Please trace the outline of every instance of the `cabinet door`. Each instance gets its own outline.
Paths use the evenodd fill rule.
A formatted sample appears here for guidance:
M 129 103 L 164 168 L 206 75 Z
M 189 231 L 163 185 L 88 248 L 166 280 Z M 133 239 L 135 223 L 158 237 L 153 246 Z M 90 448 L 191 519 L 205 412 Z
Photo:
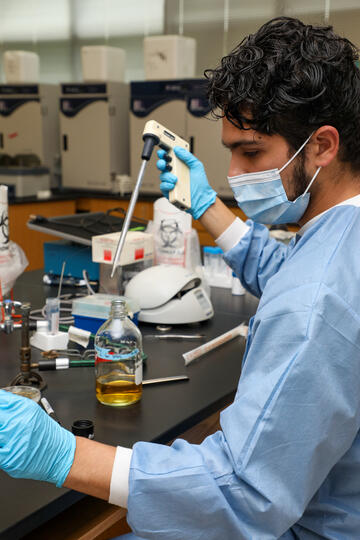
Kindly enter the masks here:
M 193 152 L 199 160 L 203 162 L 207 175 L 210 184 L 220 197 L 230 198 L 234 197 L 228 183 L 227 178 L 230 161 L 230 152 L 224 148 L 221 142 L 221 136 L 222 124 L 221 120 L 213 120 L 210 116 L 196 117 L 187 111 L 187 140 L 192 140 L 192 144 Z
M 107 99 L 71 98 L 61 98 L 60 103 L 60 121 L 62 168 L 62 186 L 96 190 L 107 190 L 111 188 L 110 167 L 110 120 L 108 103 Z
M 141 154 L 143 146 L 142 134 L 147 121 L 151 120 L 155 120 L 181 137 L 186 139 L 185 121 L 186 119 L 186 103 L 182 100 L 174 100 L 157 107 L 152 113 L 145 117 L 139 117 L 130 112 L 130 168 L 132 181 L 135 185 L 141 164 Z M 155 147 L 153 155 L 146 168 L 141 190 L 142 193 L 149 193 L 161 195 L 159 184 L 159 172 L 156 167 L 157 157 L 156 152 L 159 147 Z
M 36 214 L 48 217 L 70 215 L 75 214 L 76 210 L 75 200 L 70 200 L 66 201 L 47 201 L 26 203 L 12 204 L 9 205 L 9 219 L 10 239 L 18 244 L 24 251 L 29 261 L 29 265 L 25 271 L 40 269 L 44 268 L 43 246 L 44 242 L 55 241 L 58 239 L 56 236 L 45 234 L 41 232 L 32 230 L 27 227 L 27 222 L 31 214 Z
M 3 137 L 3 152 L 13 156 L 17 154 L 33 154 L 37 155 L 41 163 L 44 164 L 43 147 L 42 124 L 41 110 L 39 101 L 13 98 L 4 98 L 0 100 L 0 131 Z

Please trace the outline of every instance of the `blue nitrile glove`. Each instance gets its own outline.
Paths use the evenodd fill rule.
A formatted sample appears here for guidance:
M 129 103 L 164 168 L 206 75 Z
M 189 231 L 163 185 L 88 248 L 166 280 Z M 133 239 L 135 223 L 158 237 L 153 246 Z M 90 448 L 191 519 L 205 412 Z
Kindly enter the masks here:
M 58 487 L 62 486 L 70 470 L 74 459 L 76 440 L 73 434 L 62 427 L 45 413 L 39 405 L 30 399 L 13 394 L 0 389 L 0 467 L 11 476 L 17 478 L 26 478 L 54 483 Z
M 182 147 L 176 146 L 174 152 L 178 158 L 182 160 L 190 169 L 191 208 L 186 211 L 191 214 L 194 219 L 199 219 L 202 215 L 215 201 L 216 197 L 216 193 L 209 185 L 203 164 L 192 154 Z M 164 158 L 167 153 L 163 150 L 158 150 L 157 152 L 159 159 L 157 163 L 157 168 L 161 171 L 160 178 L 161 181 L 160 188 L 164 196 L 168 198 L 169 191 L 173 189 L 177 181 L 177 177 L 170 172 L 166 171 L 167 163 Z

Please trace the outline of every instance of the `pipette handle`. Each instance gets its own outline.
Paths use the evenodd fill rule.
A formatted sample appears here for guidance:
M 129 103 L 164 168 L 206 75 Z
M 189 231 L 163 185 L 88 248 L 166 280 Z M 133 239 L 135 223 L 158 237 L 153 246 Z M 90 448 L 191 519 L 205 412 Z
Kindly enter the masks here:
M 147 160 L 143 159 L 142 163 L 134 190 L 133 190 L 129 205 L 123 225 L 120 235 L 119 241 L 116 250 L 114 258 L 113 263 L 111 274 L 111 278 L 113 278 L 118 260 L 120 260 L 120 256 L 125 242 L 126 235 L 128 231 L 131 221 L 133 213 L 138 197 L 145 170 L 147 164 Z

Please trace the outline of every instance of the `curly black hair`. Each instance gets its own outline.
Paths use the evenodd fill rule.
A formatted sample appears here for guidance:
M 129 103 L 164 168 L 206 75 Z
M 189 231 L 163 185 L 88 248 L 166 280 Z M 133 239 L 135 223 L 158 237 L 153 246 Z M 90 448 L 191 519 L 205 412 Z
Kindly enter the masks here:
M 270 20 L 255 33 L 245 38 L 229 55 L 224 57 L 218 67 L 204 71 L 208 82 L 208 97 L 214 115 L 218 118 L 225 117 L 240 129 L 246 129 L 246 125 L 262 133 L 278 134 L 284 137 L 292 149 L 298 148 L 311 132 L 323 125 L 332 125 L 338 130 L 340 137 L 339 159 L 350 164 L 353 171 L 360 171 L 360 71 L 355 63 L 358 58 L 358 49 L 348 40 L 335 34 L 331 26 L 308 26 L 296 18 L 281 17 Z

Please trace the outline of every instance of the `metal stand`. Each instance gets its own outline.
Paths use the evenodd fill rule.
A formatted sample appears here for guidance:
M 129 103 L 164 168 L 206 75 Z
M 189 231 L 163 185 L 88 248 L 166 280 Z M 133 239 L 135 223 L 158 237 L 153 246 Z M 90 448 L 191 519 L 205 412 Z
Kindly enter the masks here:
M 31 350 L 29 340 L 29 317 L 31 308 L 30 303 L 23 303 L 21 307 L 22 319 L 22 325 L 21 329 L 22 339 L 22 344 L 20 350 L 20 373 L 11 381 L 10 386 L 26 385 L 35 387 L 41 390 L 45 389 L 47 385 L 45 381 L 41 375 L 31 370 Z

